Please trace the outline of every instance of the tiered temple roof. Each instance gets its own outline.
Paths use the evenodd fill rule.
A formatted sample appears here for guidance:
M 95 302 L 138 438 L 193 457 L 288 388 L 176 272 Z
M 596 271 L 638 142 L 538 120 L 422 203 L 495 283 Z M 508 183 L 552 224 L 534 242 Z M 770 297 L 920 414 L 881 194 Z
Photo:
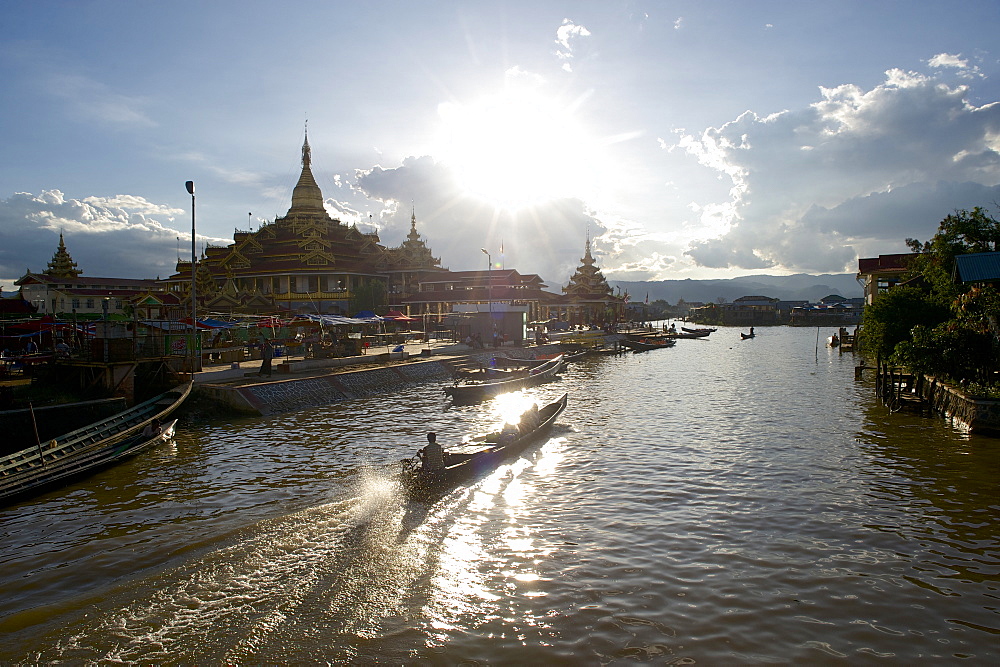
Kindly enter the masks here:
M 416 232 L 415 215 L 411 216 L 411 232 L 399 248 L 384 248 L 376 232 L 362 232 L 353 224 L 345 224 L 327 212 L 322 192 L 311 170 L 311 149 L 306 135 L 302 148 L 302 171 L 292 193 L 290 208 L 285 215 L 261 226 L 258 230 L 235 231 L 233 243 L 226 246 L 208 246 L 200 261 L 197 275 L 199 302 L 210 309 L 222 311 L 248 310 L 259 311 L 274 307 L 306 311 L 345 312 L 349 307 L 350 295 L 363 284 L 377 280 L 398 293 L 413 283 L 416 272 L 444 270 Z M 167 279 L 176 293 L 189 294 L 191 261 L 178 261 L 176 274 Z M 202 288 L 203 272 L 207 274 L 209 285 Z
M 317 271 L 369 275 L 375 273 L 373 263 L 383 252 L 377 233 L 362 233 L 353 225 L 346 225 L 326 212 L 322 193 L 311 171 L 311 151 L 307 137 L 302 148 L 302 172 L 292 194 L 291 206 L 285 215 L 255 231 L 235 232 L 234 243 L 224 247 L 207 247 L 205 254 L 205 264 L 220 285 L 226 277 L 256 277 L 299 273 L 306 269 Z
M 379 263 L 379 269 L 419 271 L 433 269 L 440 269 L 440 258 L 435 258 L 416 230 L 416 223 L 415 210 L 411 214 L 411 228 L 406 240 L 399 247 L 391 248 L 386 248 L 384 256 Z
M 60 233 L 58 246 L 44 273 L 54 278 L 74 278 L 79 276 L 82 272 L 73 260 L 65 246 L 63 235 L 64 234 Z
M 591 242 L 588 234 L 585 253 L 578 268 L 563 291 L 572 301 L 582 301 L 603 300 L 613 295 L 613 291 L 600 270 L 595 265 L 595 261 L 591 252 Z

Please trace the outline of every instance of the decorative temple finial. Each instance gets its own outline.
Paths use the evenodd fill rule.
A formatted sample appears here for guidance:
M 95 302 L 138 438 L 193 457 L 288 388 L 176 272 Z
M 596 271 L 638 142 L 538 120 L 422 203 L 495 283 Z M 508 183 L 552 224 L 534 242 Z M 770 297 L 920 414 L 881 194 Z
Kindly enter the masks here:
M 307 126 L 302 149 L 302 172 L 292 194 L 292 206 L 290 211 L 294 210 L 298 211 L 302 210 L 319 211 L 324 210 L 324 203 L 322 193 L 311 171 L 311 149 L 308 142 Z
M 302 166 L 308 169 L 311 165 L 311 150 L 308 141 L 308 121 L 306 120 L 305 132 L 304 137 L 304 142 L 302 148 Z

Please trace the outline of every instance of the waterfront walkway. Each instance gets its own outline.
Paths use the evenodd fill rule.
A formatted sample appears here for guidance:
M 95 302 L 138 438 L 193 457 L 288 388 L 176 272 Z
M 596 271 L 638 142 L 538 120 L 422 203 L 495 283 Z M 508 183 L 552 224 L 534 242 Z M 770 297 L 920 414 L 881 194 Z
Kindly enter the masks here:
M 271 376 L 260 376 L 261 360 L 244 361 L 239 363 L 207 365 L 195 377 L 194 403 L 201 405 L 207 400 L 222 409 L 244 413 L 265 415 L 296 410 L 400 390 L 414 383 L 450 381 L 456 369 L 480 368 L 488 364 L 491 356 L 497 353 L 512 357 L 529 358 L 535 354 L 549 354 L 559 349 L 554 345 L 524 347 L 510 344 L 499 348 L 473 348 L 461 343 L 415 341 L 404 345 L 401 351 L 394 351 L 398 345 L 387 348 L 368 348 L 367 354 L 343 358 L 319 359 L 298 356 L 274 358 Z
M 332 372 L 347 372 L 430 359 L 440 360 L 454 360 L 503 350 L 506 355 L 519 356 L 516 351 L 524 348 L 509 346 L 497 349 L 474 349 L 464 344 L 447 341 L 413 342 L 404 343 L 402 352 L 392 352 L 398 346 L 369 348 L 365 354 L 347 357 L 322 358 L 318 359 L 299 355 L 277 356 L 272 361 L 272 373 L 270 377 L 259 375 L 262 359 L 254 359 L 237 362 L 204 362 L 202 370 L 195 375 L 195 384 L 248 384 L 328 374 Z

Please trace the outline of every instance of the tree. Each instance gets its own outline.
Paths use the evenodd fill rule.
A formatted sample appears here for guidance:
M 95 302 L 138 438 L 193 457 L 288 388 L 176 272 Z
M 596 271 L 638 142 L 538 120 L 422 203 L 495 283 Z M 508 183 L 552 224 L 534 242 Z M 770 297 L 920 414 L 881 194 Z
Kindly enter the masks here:
M 923 290 L 912 287 L 896 287 L 876 297 L 871 305 L 866 307 L 864 315 L 864 324 L 860 333 L 860 343 L 865 352 L 878 358 L 888 360 L 894 352 L 898 344 L 910 339 L 912 329 L 919 325 L 932 328 L 949 319 L 951 314 L 949 308 Z
M 955 300 L 953 304 L 953 309 L 958 320 L 973 328 L 977 328 L 982 331 L 995 331 L 997 327 L 997 320 L 1000 315 L 1000 292 L 993 285 L 975 285 Z
M 961 290 L 956 286 L 952 278 L 957 254 L 1000 251 L 1000 223 L 979 206 L 970 211 L 959 210 L 942 220 L 936 234 L 927 242 L 922 243 L 916 239 L 906 238 L 906 245 L 918 255 L 911 265 L 911 276 L 920 276 L 928 283 L 935 294 L 950 301 L 958 296 Z
M 385 284 L 381 281 L 377 280 L 369 280 L 356 285 L 352 291 L 350 302 L 350 306 L 353 313 L 365 310 L 369 310 L 373 311 L 378 307 L 387 304 L 387 296 Z
M 899 343 L 896 348 L 893 357 L 896 362 L 906 366 L 914 373 L 948 377 L 964 384 L 968 382 L 987 383 L 992 372 L 992 364 L 987 363 L 995 354 L 993 338 L 989 333 L 966 326 L 957 321 L 952 320 L 931 328 L 919 324 L 913 328 L 910 338 Z
M 662 319 L 670 313 L 671 309 L 670 305 L 666 300 L 660 299 L 656 299 L 649 304 L 649 311 L 651 319 Z
M 906 366 L 915 373 L 932 374 L 963 383 L 972 382 L 988 383 L 998 367 L 996 336 L 997 317 L 1000 312 L 1000 293 L 992 286 L 965 286 L 954 281 L 955 258 L 961 254 L 1000 251 L 1000 223 L 979 206 L 970 211 L 960 210 L 942 220 L 937 233 L 927 242 L 907 238 L 906 243 L 917 255 L 911 264 L 906 286 L 900 286 L 880 295 L 866 308 L 859 342 L 865 351 L 878 357 Z

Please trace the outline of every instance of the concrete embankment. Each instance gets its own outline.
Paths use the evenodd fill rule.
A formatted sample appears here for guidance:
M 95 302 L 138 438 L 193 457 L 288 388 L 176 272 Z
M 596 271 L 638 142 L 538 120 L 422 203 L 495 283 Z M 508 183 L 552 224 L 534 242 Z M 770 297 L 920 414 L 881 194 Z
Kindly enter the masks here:
M 937 413 L 959 422 L 973 432 L 996 435 L 1000 433 L 1000 401 L 996 400 L 975 398 L 967 396 L 959 390 L 931 377 L 924 377 L 918 391 L 931 408 Z
M 560 349 L 556 346 L 473 351 L 463 347 L 438 356 L 370 355 L 366 358 L 355 357 L 348 360 L 300 360 L 284 361 L 276 366 L 276 375 L 270 379 L 256 378 L 257 367 L 245 367 L 211 370 L 198 374 L 191 403 L 204 405 L 206 401 L 221 409 L 244 414 L 267 415 L 313 407 L 400 390 L 417 383 L 436 382 L 445 383 L 452 378 L 456 366 L 486 366 L 493 355 L 523 358 L 557 353 Z
M 406 385 L 434 380 L 445 381 L 452 375 L 446 363 L 439 361 L 426 361 L 343 372 L 337 372 L 238 385 L 206 384 L 195 386 L 196 397 L 207 398 L 217 404 L 238 412 L 265 415 L 303 409 L 397 390 Z

